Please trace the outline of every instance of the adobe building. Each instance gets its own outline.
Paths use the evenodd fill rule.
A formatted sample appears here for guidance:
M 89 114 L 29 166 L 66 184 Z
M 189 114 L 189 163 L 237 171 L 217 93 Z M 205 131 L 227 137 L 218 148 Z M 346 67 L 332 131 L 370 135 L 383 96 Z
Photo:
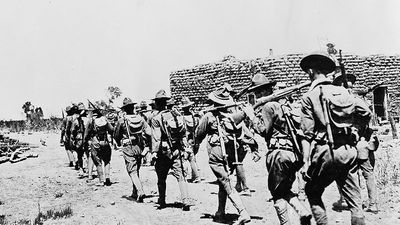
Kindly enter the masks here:
M 229 83 L 237 92 L 250 85 L 252 76 L 259 72 L 274 80 L 282 82 L 289 87 L 309 80 L 308 75 L 303 72 L 299 65 L 300 61 L 304 54 L 287 54 L 289 55 L 273 56 L 248 60 L 239 60 L 232 56 L 228 56 L 217 62 L 198 65 L 192 68 L 175 71 L 170 74 L 170 82 L 171 94 L 174 99 L 179 101 L 182 96 L 186 96 L 196 102 L 195 107 L 197 109 L 204 107 L 207 96 L 211 91 L 225 83 Z M 355 93 L 364 92 L 380 82 L 386 80 L 385 84 L 380 86 L 374 90 L 365 95 L 366 99 L 373 105 L 373 110 L 377 118 L 381 120 L 387 120 L 389 113 L 398 121 L 400 111 L 400 55 L 392 56 L 378 55 L 364 56 L 344 54 L 343 61 L 345 68 L 347 74 L 354 74 L 357 79 L 354 86 Z M 301 93 L 295 93 L 294 98 L 301 97 Z M 308 88 L 303 88 L 303 93 Z M 250 96 L 247 96 L 248 101 Z

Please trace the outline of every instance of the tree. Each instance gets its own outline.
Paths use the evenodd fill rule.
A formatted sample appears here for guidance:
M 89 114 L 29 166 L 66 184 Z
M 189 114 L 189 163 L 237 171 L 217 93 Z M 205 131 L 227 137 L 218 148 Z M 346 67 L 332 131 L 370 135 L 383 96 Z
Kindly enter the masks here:
M 122 94 L 122 92 L 119 87 L 109 86 L 107 89 L 108 100 L 109 104 L 110 104 L 114 103 L 115 99 L 119 98 Z

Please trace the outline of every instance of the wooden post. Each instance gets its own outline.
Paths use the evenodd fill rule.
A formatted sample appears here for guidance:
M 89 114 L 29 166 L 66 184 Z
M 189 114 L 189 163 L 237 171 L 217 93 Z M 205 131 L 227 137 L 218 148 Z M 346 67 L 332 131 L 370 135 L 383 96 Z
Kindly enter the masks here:
M 393 139 L 398 139 L 396 124 L 393 118 L 392 117 L 390 112 L 388 112 L 388 119 L 389 121 L 391 126 Z

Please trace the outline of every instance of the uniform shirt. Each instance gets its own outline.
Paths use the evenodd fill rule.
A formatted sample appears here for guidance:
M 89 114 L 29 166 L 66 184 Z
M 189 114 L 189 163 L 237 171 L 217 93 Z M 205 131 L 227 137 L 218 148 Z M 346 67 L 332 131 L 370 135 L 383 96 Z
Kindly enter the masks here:
M 324 93 L 335 93 L 343 91 L 344 87 L 334 86 L 330 80 L 326 78 L 321 78 L 313 81 L 308 92 L 302 97 L 301 120 L 300 126 L 306 140 L 310 141 L 314 139 L 315 137 L 319 138 L 325 136 L 326 131 L 325 120 L 322 105 L 320 98 L 320 86 L 322 86 Z M 367 105 L 360 99 L 356 97 L 355 103 L 356 117 L 355 121 L 362 125 L 367 125 L 370 119 L 372 114 Z
M 166 121 L 174 116 L 172 111 L 168 110 L 163 110 L 161 111 L 155 111 L 156 114 L 151 118 L 151 123 L 150 125 L 151 129 L 152 143 L 152 147 L 151 151 L 154 153 L 159 151 L 161 146 L 162 146 L 166 147 L 168 142 L 168 138 L 166 133 L 164 129 L 163 121 L 162 120 Z M 186 129 L 185 129 L 181 132 L 187 132 L 186 131 Z M 183 133 L 182 136 L 183 137 L 186 135 Z
M 283 112 L 281 103 L 276 102 L 268 102 L 259 109 L 256 114 L 256 120 L 254 124 L 256 132 L 260 134 L 266 140 L 268 148 L 270 146 L 271 138 L 282 139 L 289 139 L 289 131 Z M 286 105 L 282 107 L 287 107 Z
M 95 121 L 94 123 L 95 117 L 93 117 L 89 119 L 86 127 L 85 130 L 84 140 L 87 141 L 94 137 L 94 136 L 98 135 L 98 131 L 96 130 Z M 114 129 L 111 124 L 110 124 L 105 116 L 100 116 L 105 118 L 102 118 L 107 121 L 105 127 L 106 132 L 109 134 L 113 134 L 113 131 Z M 100 118 L 99 116 L 98 118 Z
M 126 125 L 125 120 L 122 116 L 117 122 L 115 128 L 114 137 L 118 145 L 121 145 L 121 140 L 129 140 L 129 136 L 133 136 L 133 134 L 128 134 L 128 131 Z M 151 130 L 148 124 L 142 116 L 142 135 L 145 141 L 151 138 Z M 140 143 L 141 147 L 143 148 L 145 143 Z
M 195 129 L 199 123 L 199 121 L 198 117 L 196 117 L 191 113 L 187 115 L 183 115 L 186 127 L 186 134 L 188 141 L 193 140 L 194 140 Z
M 81 117 L 78 115 L 74 117 L 73 118 L 70 129 L 71 136 L 73 139 L 82 140 L 85 132 L 85 127 L 87 126 L 88 122 L 88 118 L 86 117 Z

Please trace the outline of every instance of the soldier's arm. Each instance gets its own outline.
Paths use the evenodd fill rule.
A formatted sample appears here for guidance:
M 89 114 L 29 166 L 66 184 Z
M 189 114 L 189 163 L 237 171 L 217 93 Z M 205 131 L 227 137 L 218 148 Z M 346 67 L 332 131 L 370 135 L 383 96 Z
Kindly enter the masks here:
M 93 119 L 89 119 L 88 123 L 86 124 L 84 136 L 84 139 L 87 143 L 91 137 L 91 135 L 93 128 Z
M 360 98 L 356 97 L 356 120 L 357 124 L 355 125 L 358 130 L 359 128 L 359 132 L 360 136 L 365 137 L 363 138 L 369 139 L 368 136 L 369 136 L 368 131 L 369 123 L 372 117 L 372 113 L 368 106 L 368 104 Z
M 151 124 L 152 148 L 152 153 L 157 153 L 160 147 L 161 141 L 161 127 L 159 121 L 153 117 L 151 120 Z
M 207 113 L 203 116 L 202 116 L 197 127 L 196 126 L 195 135 L 195 142 L 197 143 L 201 143 L 204 138 L 206 137 L 208 130 L 208 124 L 210 113 Z
M 67 139 L 68 138 L 70 138 L 71 134 L 72 120 L 71 119 L 67 121 L 66 129 L 65 133 L 66 132 Z
M 61 128 L 61 137 L 60 142 L 63 141 L 66 129 L 66 121 L 67 123 L 66 118 L 63 118 Z
M 314 130 L 315 122 L 313 115 L 313 109 L 311 100 L 307 97 L 303 96 L 301 104 L 302 104 L 301 113 L 301 120 L 300 126 L 302 135 L 301 136 L 301 145 L 303 153 L 303 159 L 304 163 L 302 171 L 301 171 L 304 177 L 305 176 L 308 169 L 310 162 L 310 158 L 309 160 L 311 149 L 311 142 L 313 138 L 314 134 Z
M 145 139 L 146 145 L 146 146 L 150 146 L 151 136 L 151 129 L 149 125 L 146 121 L 147 120 L 143 120 L 143 126 L 142 131 L 144 132 L 142 132 Z
M 122 133 L 122 121 L 120 120 L 118 120 L 115 126 L 114 137 L 115 140 L 118 146 L 121 146 Z

